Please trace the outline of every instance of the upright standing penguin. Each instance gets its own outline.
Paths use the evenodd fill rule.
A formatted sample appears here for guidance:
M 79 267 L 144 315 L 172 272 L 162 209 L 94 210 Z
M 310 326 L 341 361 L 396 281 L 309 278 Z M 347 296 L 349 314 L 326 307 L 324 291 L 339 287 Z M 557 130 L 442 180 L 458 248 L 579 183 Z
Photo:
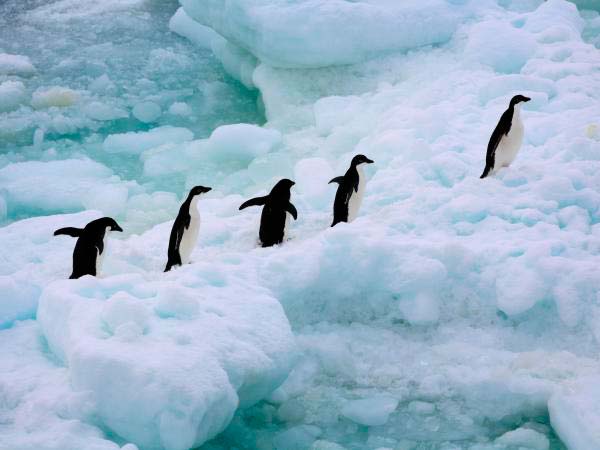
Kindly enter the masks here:
M 514 160 L 522 144 L 524 132 L 524 126 L 520 116 L 520 103 L 530 101 L 531 99 L 522 95 L 516 95 L 511 100 L 508 108 L 502 115 L 499 122 L 493 132 L 488 144 L 486 158 L 486 166 L 480 178 L 484 178 L 503 167 L 508 167 Z
M 281 179 L 273 188 L 267 196 L 254 198 L 243 203 L 239 208 L 241 210 L 250 206 L 263 206 L 259 234 L 262 247 L 269 247 L 281 243 L 284 239 L 287 233 L 287 226 L 289 221 L 288 212 L 297 221 L 297 210 L 290 201 L 291 194 L 290 189 L 295 183 L 288 179 Z
M 95 220 L 87 224 L 83 229 L 71 227 L 62 228 L 55 231 L 53 235 L 66 235 L 78 238 L 73 253 L 73 267 L 70 279 L 76 279 L 86 275 L 90 275 L 95 276 L 100 274 L 105 250 L 105 245 L 104 241 L 110 231 L 123 231 L 114 219 L 106 217 Z
M 190 191 L 186 199 L 181 206 L 172 228 L 170 235 L 168 251 L 168 259 L 164 272 L 170 271 L 173 266 L 178 266 L 188 263 L 192 252 L 196 244 L 200 226 L 200 216 L 196 206 L 200 195 L 210 191 L 211 187 L 195 186 Z
M 332 227 L 341 222 L 351 222 L 356 218 L 359 209 L 362 203 L 366 181 L 362 168 L 362 164 L 372 164 L 374 161 L 359 153 L 352 159 L 350 167 L 347 171 L 344 176 L 339 176 L 331 180 L 329 183 L 338 183 L 338 187 L 334 203 L 333 220 Z

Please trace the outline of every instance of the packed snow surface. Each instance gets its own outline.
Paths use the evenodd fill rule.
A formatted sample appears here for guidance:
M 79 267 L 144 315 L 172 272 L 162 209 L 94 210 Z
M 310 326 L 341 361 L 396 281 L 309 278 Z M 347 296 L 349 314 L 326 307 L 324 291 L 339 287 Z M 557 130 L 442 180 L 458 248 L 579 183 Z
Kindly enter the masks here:
M 431 0 L 423 1 L 211 0 L 96 2 L 64 0 L 48 4 L 9 1 L 0 6 L 0 216 L 0 351 L 0 449 L 143 449 L 348 450 L 597 450 L 600 446 L 600 295 L 600 5 L 595 0 Z M 117 218 L 126 233 L 108 238 L 103 277 L 67 281 L 75 239 L 51 234 L 57 227 L 80 226 L 105 214 Z M 263 195 L 283 176 L 296 181 L 291 197 L 299 212 L 283 245 L 265 249 L 257 245 L 260 208 L 241 215 L 237 208 L 247 198 Z M 515 93 L 532 97 L 521 112 L 525 128 L 524 144 L 512 165 L 481 181 L 488 138 Z M 178 208 L 190 188 L 198 183 L 214 189 L 197 204 L 203 221 L 191 264 L 164 274 L 169 233 Z M 347 170 L 351 158 L 361 152 L 376 162 L 365 169 L 368 182 L 357 220 L 329 229 L 336 186 L 327 183 Z

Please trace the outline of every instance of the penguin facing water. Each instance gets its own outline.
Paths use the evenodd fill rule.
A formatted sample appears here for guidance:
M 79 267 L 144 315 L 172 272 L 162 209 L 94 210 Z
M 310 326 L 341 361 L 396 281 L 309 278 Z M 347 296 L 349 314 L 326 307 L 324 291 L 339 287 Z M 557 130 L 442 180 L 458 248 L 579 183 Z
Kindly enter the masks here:
M 279 244 L 283 241 L 287 233 L 287 226 L 289 221 L 288 212 L 297 221 L 297 210 L 290 201 L 291 196 L 290 189 L 295 183 L 288 179 L 282 179 L 275 185 L 267 196 L 253 198 L 243 203 L 239 208 L 239 211 L 250 206 L 263 206 L 259 234 L 262 247 L 268 247 Z
M 352 159 L 350 167 L 344 175 L 332 179 L 329 183 L 338 183 L 338 188 L 335 196 L 332 227 L 341 222 L 351 222 L 356 218 L 359 209 L 362 203 L 366 181 L 362 168 L 362 164 L 371 164 L 375 162 L 364 155 L 359 154 Z
M 168 251 L 168 259 L 164 272 L 170 271 L 172 267 L 188 263 L 192 252 L 196 244 L 200 226 L 200 216 L 197 207 L 197 203 L 200 195 L 209 192 L 212 188 L 201 186 L 195 186 L 190 191 L 186 199 L 181 206 L 172 228 L 170 236 Z
M 531 99 L 522 95 L 516 95 L 511 100 L 508 108 L 502 115 L 499 122 L 493 132 L 488 143 L 485 168 L 480 178 L 484 178 L 503 167 L 508 167 L 514 160 L 522 144 L 524 132 L 524 126 L 520 116 L 520 109 L 521 103 L 530 101 Z
M 104 241 L 107 237 L 110 231 L 123 231 L 114 219 L 106 217 L 95 220 L 87 224 L 83 229 L 79 228 L 69 227 L 59 229 L 54 232 L 54 236 L 61 235 L 66 235 L 78 238 L 73 253 L 73 267 L 70 279 L 76 279 L 86 275 L 90 275 L 95 276 L 100 274 L 102 267 L 103 258 L 105 253 L 105 245 Z

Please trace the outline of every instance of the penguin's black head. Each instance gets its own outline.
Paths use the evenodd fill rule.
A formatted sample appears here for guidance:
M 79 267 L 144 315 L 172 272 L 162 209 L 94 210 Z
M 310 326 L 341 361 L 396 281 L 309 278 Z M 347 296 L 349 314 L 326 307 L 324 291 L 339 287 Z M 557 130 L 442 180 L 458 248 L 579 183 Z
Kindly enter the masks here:
M 201 186 L 194 186 L 190 191 L 189 195 L 193 197 L 194 196 L 200 195 L 209 192 L 213 188 Z
M 295 182 L 291 180 L 287 179 L 283 179 L 279 181 L 278 181 L 271 191 L 270 195 L 276 195 L 280 193 L 288 193 L 289 195 L 289 192 L 292 186 L 295 185 Z
M 108 217 L 104 217 L 90 222 L 85 228 L 91 228 L 108 229 L 111 231 L 117 231 L 122 232 L 123 230 L 117 223 L 113 218 Z
M 355 167 L 361 164 L 370 164 L 375 162 L 364 155 L 360 154 L 355 156 L 352 160 L 351 165 Z
M 519 95 L 514 96 L 511 100 L 510 105 L 513 106 L 514 106 L 522 102 L 528 102 L 532 99 L 531 98 L 524 96 L 519 94 Z

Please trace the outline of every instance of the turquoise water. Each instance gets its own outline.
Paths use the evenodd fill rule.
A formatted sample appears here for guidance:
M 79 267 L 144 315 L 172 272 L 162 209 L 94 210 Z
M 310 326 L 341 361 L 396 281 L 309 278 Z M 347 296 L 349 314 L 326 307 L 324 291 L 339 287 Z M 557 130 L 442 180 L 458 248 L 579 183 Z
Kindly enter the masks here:
M 65 159 L 85 155 L 105 165 L 124 180 L 135 180 L 148 192 L 163 190 L 181 194 L 183 179 L 152 180 L 142 176 L 142 163 L 137 155 L 103 152 L 102 143 L 109 134 L 144 130 L 167 125 L 187 128 L 193 132 L 196 139 L 208 136 L 214 128 L 224 124 L 243 122 L 261 124 L 264 120 L 257 103 L 257 95 L 226 75 L 209 50 L 198 48 L 168 29 L 169 20 L 179 6 L 177 0 L 142 2 L 134 8 L 124 6 L 120 12 L 113 7 L 102 11 L 102 4 L 66 1 L 52 2 L 37 0 L 8 0 L 0 4 L 0 52 L 27 56 L 37 70 L 33 76 L 0 75 L 0 83 L 9 80 L 22 82 L 25 86 L 27 98 L 38 89 L 56 86 L 72 89 L 79 94 L 79 101 L 69 107 L 33 109 L 26 100 L 18 109 L 0 114 L 0 168 L 14 161 Z M 150 124 L 136 119 L 131 112 L 136 103 L 151 101 L 161 106 L 162 115 Z M 128 113 L 128 117 L 119 117 L 108 120 L 95 120 L 86 113 L 91 102 L 101 103 L 106 108 Z M 11 221 L 48 212 L 9 204 L 7 220 Z M 170 114 L 169 107 L 174 103 L 186 103 L 190 109 L 189 116 Z M 33 146 L 36 129 L 38 134 L 38 144 Z M 40 145 L 39 135 L 43 132 L 44 139 Z

